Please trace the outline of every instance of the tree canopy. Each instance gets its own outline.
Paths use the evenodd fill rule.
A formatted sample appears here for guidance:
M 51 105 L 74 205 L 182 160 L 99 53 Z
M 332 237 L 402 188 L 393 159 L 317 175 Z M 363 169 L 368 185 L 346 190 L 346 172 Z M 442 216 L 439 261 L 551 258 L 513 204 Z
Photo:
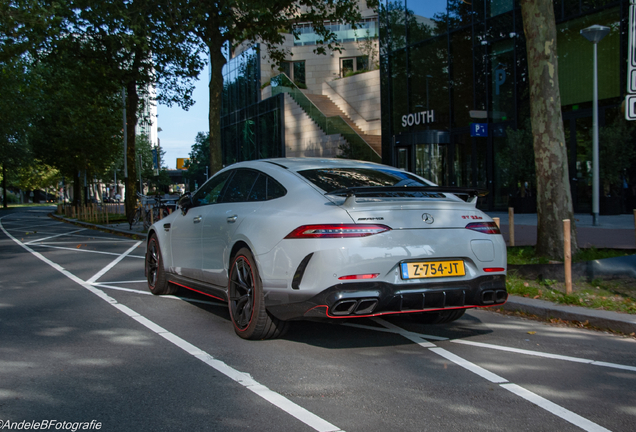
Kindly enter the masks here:
M 128 151 L 127 155 L 128 175 L 130 180 L 126 182 L 126 210 L 131 218 L 136 198 L 135 128 L 150 88 L 157 88 L 156 102 L 150 98 L 150 103 L 178 104 L 186 109 L 193 104 L 191 97 L 193 84 L 204 64 L 201 55 L 201 44 L 183 28 L 186 24 L 181 13 L 172 9 L 170 0 L 8 0 L 0 6 L 0 63 L 29 55 L 36 62 L 55 64 L 55 68 L 68 69 L 70 73 L 79 73 L 76 88 L 52 89 L 58 102 L 67 103 L 52 120 L 38 114 L 31 126 L 40 130 L 34 136 L 53 134 L 84 139 L 82 146 L 88 158 L 85 163 L 95 155 L 107 153 L 90 151 L 90 147 L 98 141 L 93 137 L 100 136 L 109 128 L 121 128 L 121 113 L 117 120 L 115 105 L 121 104 L 121 90 L 125 88 Z M 98 93 L 89 116 L 81 116 L 82 108 L 67 95 L 78 93 L 78 102 L 83 102 Z M 84 85 L 79 81 L 89 81 L 90 85 Z M 68 165 L 66 161 L 60 161 L 60 165 Z M 99 161 L 89 161 L 99 166 Z M 55 78 L 61 81 L 59 73 Z

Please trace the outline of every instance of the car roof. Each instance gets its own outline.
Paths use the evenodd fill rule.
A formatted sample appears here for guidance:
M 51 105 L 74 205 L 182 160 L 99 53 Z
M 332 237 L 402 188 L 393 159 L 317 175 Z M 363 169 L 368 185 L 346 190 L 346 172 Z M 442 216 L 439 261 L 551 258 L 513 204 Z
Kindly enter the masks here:
M 234 166 L 252 167 L 256 168 L 260 164 L 265 163 L 272 164 L 295 172 L 313 169 L 338 168 L 364 168 L 379 169 L 379 168 L 400 170 L 397 168 L 371 162 L 336 158 L 309 158 L 278 158 L 264 159 L 242 162 Z

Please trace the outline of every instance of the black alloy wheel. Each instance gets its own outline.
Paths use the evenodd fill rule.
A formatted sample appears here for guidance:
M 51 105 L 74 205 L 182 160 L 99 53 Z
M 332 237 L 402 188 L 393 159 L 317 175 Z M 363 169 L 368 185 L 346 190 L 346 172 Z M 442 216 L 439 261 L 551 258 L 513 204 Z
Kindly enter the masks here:
M 235 331 L 241 338 L 255 340 L 274 338 L 280 336 L 287 330 L 288 324 L 269 315 L 264 306 L 264 298 L 260 276 L 251 251 L 246 248 L 241 248 L 234 257 L 231 265 L 228 290 L 229 300 L 229 310 Z
M 168 283 L 165 274 L 161 252 L 156 234 L 152 234 L 148 242 L 147 249 L 145 267 L 149 291 L 156 295 L 162 295 L 173 294 L 177 291 L 177 287 Z

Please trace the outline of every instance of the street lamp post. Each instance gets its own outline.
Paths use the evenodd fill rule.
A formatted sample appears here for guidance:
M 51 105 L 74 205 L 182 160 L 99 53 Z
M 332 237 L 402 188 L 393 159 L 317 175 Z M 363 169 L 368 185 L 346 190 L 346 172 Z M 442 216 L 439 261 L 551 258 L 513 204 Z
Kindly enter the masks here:
M 593 224 L 595 226 L 599 225 L 598 219 L 599 213 L 599 150 L 598 127 L 598 84 L 597 61 L 597 45 L 610 31 L 609 27 L 598 25 L 593 25 L 580 31 L 581 35 L 589 41 L 593 43 L 593 200 L 592 204 Z

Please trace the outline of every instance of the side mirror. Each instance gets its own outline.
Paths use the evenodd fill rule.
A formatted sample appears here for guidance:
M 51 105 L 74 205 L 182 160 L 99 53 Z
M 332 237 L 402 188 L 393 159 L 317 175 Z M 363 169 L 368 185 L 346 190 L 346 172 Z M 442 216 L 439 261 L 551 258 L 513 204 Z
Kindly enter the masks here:
M 178 206 L 181 210 L 183 215 L 186 215 L 188 209 L 193 207 L 194 205 L 191 194 L 189 192 L 185 194 L 179 199 L 179 200 L 177 204 Z

